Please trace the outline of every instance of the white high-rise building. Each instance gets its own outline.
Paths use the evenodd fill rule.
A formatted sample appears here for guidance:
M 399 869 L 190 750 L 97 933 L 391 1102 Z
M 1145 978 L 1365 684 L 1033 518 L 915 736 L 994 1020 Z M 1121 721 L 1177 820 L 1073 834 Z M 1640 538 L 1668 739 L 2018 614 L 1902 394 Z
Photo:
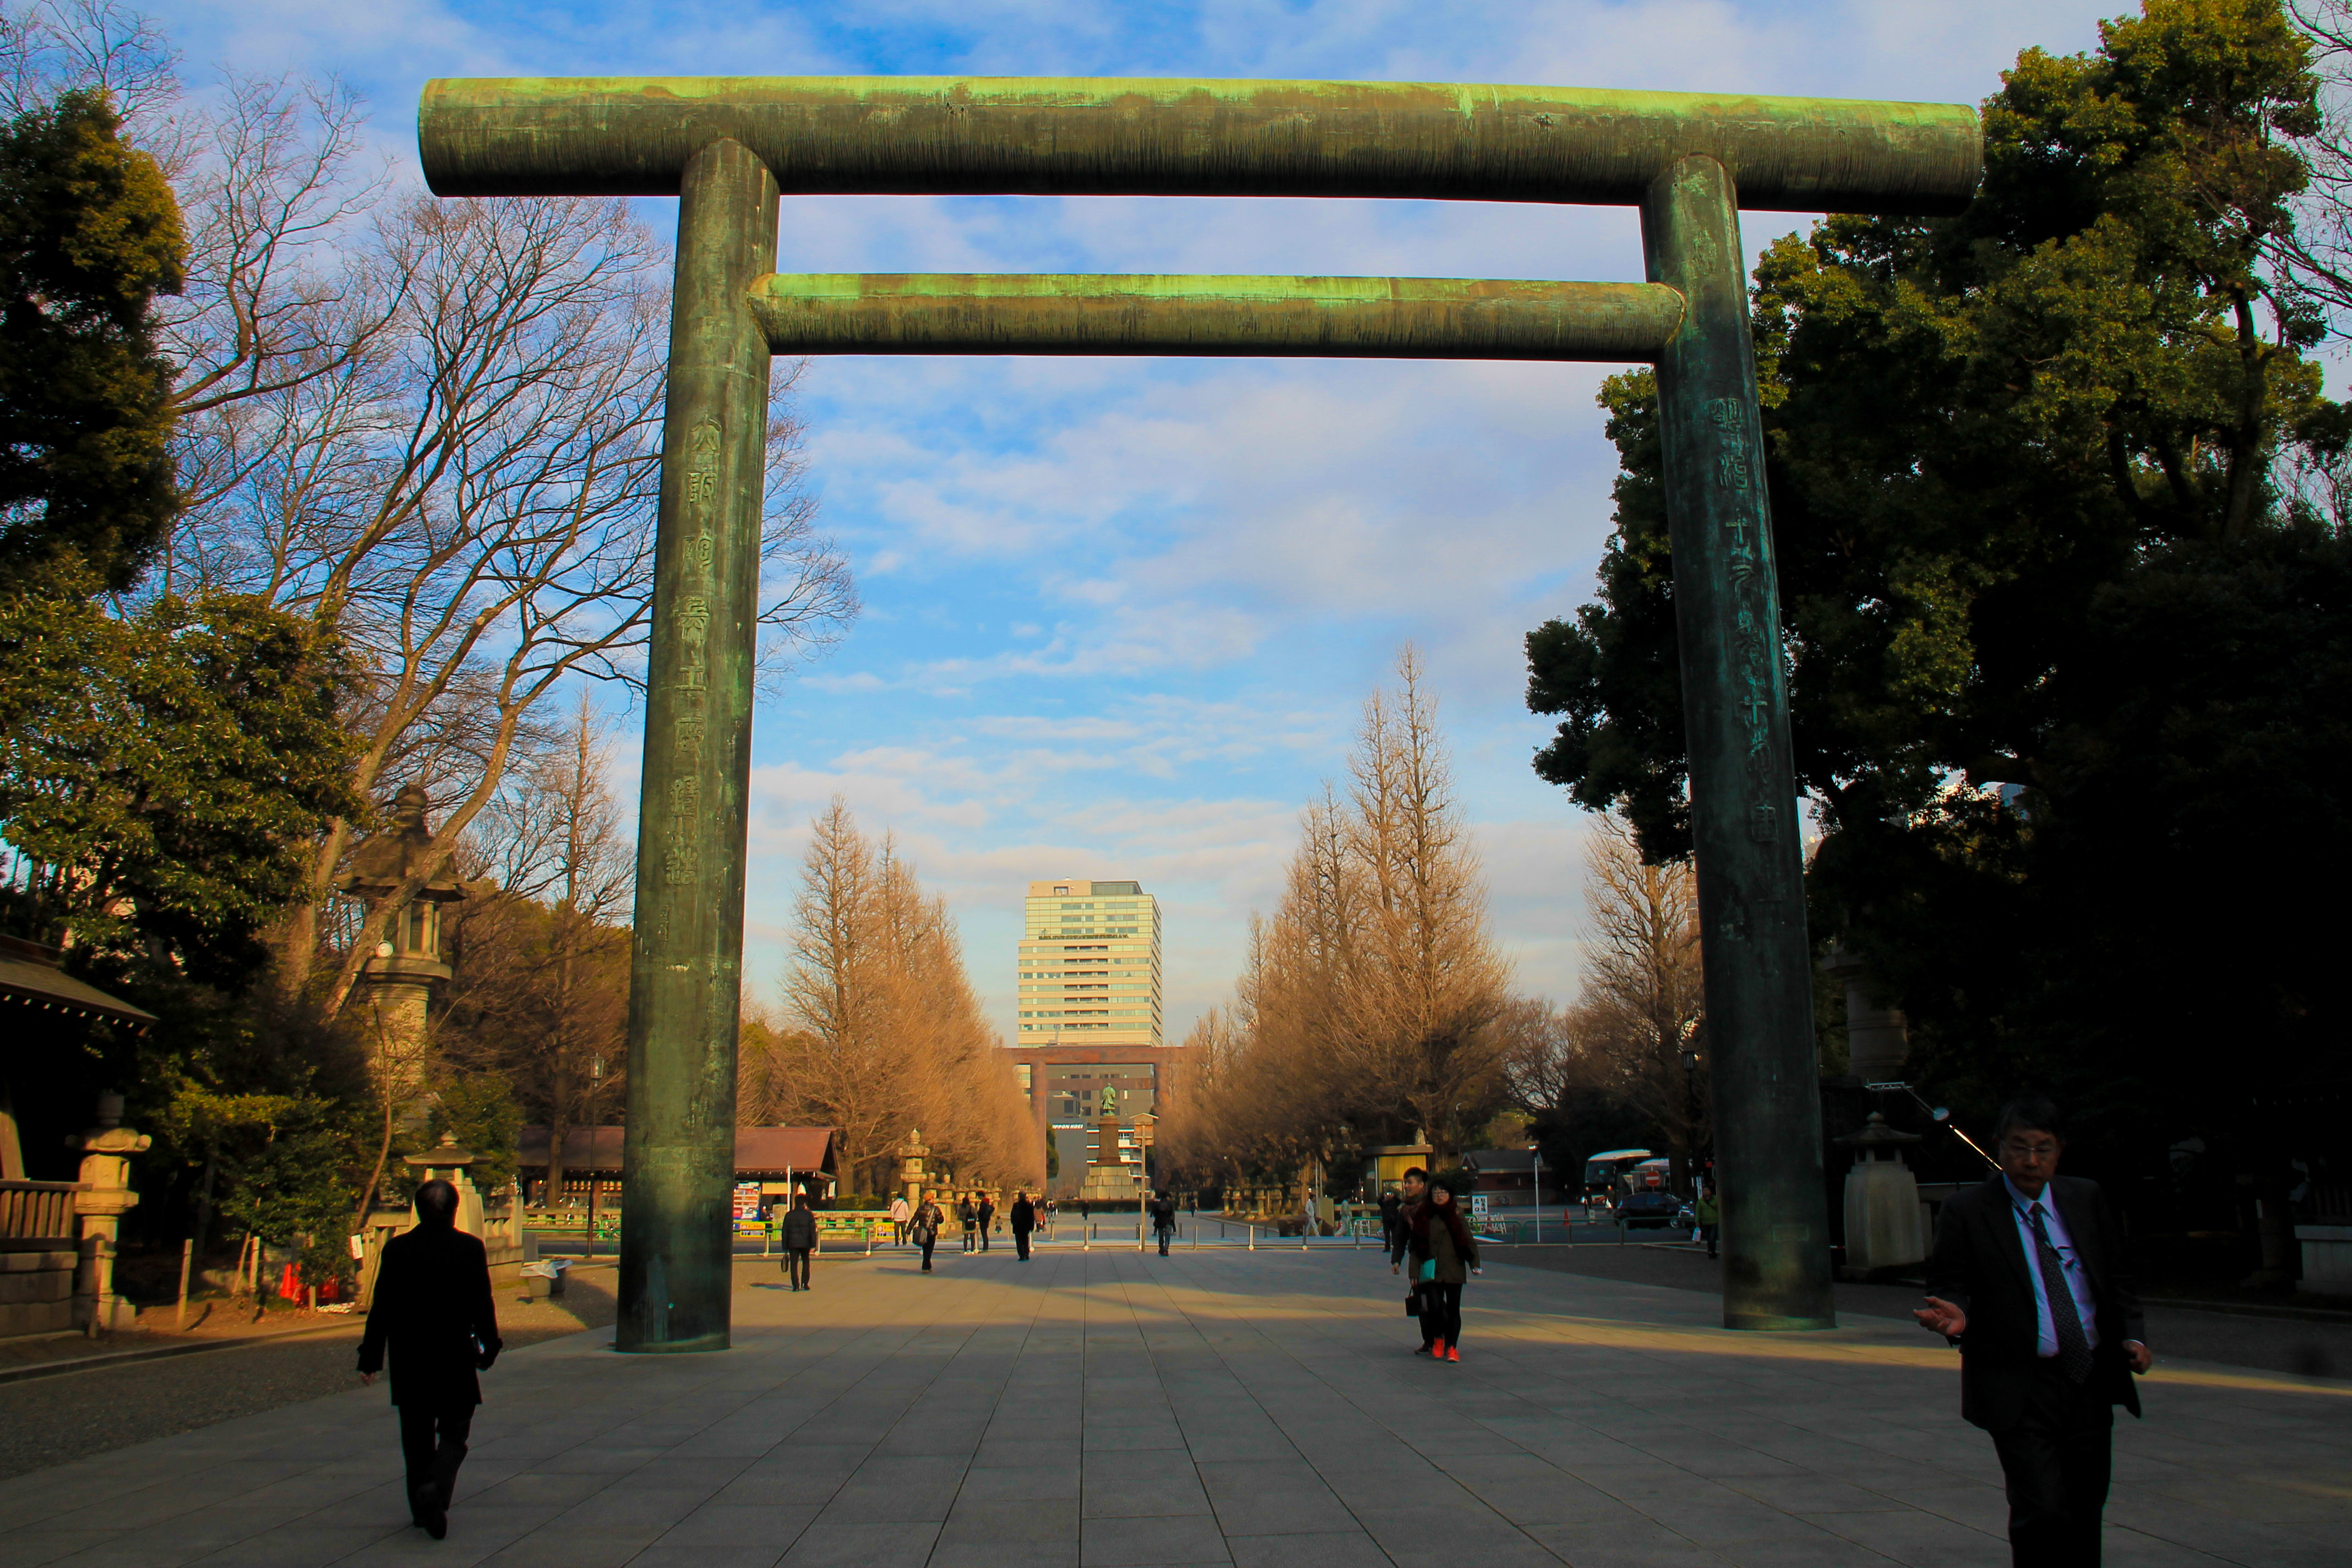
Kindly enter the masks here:
M 1158 1047 L 1163 1044 L 1160 925 L 1156 902 L 1137 882 L 1059 879 L 1029 882 L 1018 975 L 1019 1047 L 1058 1045 Z

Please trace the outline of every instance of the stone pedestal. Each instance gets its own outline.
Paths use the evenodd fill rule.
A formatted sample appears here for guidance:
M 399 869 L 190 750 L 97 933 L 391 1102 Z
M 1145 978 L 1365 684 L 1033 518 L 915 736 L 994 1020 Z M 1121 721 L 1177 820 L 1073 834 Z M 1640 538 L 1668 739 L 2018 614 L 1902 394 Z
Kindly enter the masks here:
M 1864 1130 L 1839 1141 L 1856 1149 L 1857 1158 L 1844 1188 L 1845 1275 L 1855 1279 L 1917 1264 L 1927 1256 L 1927 1230 L 1916 1179 L 1898 1152 L 1904 1144 L 1918 1142 L 1918 1136 L 1890 1128 L 1881 1113 L 1872 1112 Z
M 74 1289 L 79 1260 L 72 1251 L 0 1251 L 0 1340 L 19 1335 L 66 1331 L 74 1326 L 77 1319 Z
M 2300 1245 L 2302 1275 L 2299 1288 L 2311 1293 L 2352 1298 L 2352 1225 L 2297 1225 L 2293 1234 Z
M 74 1292 L 74 1322 L 92 1335 L 132 1327 L 138 1311 L 113 1290 L 112 1276 L 121 1216 L 140 1201 L 129 1184 L 129 1157 L 150 1147 L 152 1139 L 121 1127 L 122 1096 L 110 1092 L 99 1096 L 98 1126 L 66 1142 L 85 1151 L 78 1178 L 84 1190 L 75 1194 L 75 1210 L 81 1226 Z
M 1083 1201 L 1133 1203 L 1142 1186 L 1141 1166 L 1128 1164 L 1122 1158 L 1119 1140 L 1123 1123 L 1114 1115 L 1097 1120 L 1092 1152 L 1079 1194 Z

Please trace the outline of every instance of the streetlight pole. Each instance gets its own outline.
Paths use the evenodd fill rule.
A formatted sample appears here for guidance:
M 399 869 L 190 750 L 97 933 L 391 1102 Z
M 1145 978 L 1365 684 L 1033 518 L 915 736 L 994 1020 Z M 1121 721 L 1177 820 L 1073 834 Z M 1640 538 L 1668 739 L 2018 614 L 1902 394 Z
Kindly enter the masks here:
M 1530 1144 L 1530 1151 L 1533 1160 L 1533 1196 L 1535 1206 L 1534 1225 L 1535 1228 L 1534 1239 L 1537 1244 L 1540 1244 L 1542 1203 L 1540 1179 L 1541 1162 L 1539 1145 Z

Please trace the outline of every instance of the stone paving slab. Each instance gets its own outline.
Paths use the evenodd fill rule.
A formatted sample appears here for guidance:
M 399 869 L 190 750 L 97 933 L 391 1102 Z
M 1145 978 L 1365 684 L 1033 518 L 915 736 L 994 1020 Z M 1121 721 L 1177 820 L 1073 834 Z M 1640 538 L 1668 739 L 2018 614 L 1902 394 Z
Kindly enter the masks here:
M 1955 1357 L 1904 1322 L 1863 1317 L 1822 1335 L 1728 1334 L 1711 1296 L 1580 1276 L 1507 1268 L 1470 1285 L 1463 1363 L 1421 1361 L 1394 1279 L 1370 1254 L 1260 1250 L 1152 1256 L 1101 1249 L 945 1258 L 931 1277 L 892 1257 L 823 1268 L 809 1295 L 777 1289 L 772 1268 L 739 1267 L 736 1350 L 712 1356 L 617 1357 L 600 1331 L 509 1353 L 490 1375 L 446 1542 L 407 1526 L 394 1418 L 381 1386 L 332 1395 L 0 1482 L 0 1567 L 373 1564 L 910 1568 L 1461 1567 L 1962 1564 L 2006 1562 L 1999 1471 L 1988 1439 L 1958 1421 Z M 2119 1423 L 2106 1560 L 2121 1568 L 2223 1563 L 2284 1568 L 2342 1564 L 2352 1510 L 2352 1383 L 2165 1361 L 2143 1388 L 2151 1418 Z

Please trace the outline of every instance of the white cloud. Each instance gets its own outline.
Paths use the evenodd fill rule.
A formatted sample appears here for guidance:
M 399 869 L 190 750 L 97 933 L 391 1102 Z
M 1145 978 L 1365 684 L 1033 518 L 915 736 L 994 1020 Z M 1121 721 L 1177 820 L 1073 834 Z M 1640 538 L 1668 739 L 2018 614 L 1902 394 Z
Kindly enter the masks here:
M 1356 704 L 1407 635 L 1423 644 L 1487 859 L 1496 927 L 1528 988 L 1564 997 L 1575 977 L 1581 823 L 1526 764 L 1549 726 L 1519 710 L 1524 630 L 1585 596 L 1614 463 L 1591 398 L 1601 370 L 1577 366 L 845 357 L 814 363 L 803 384 L 814 482 L 859 569 L 867 613 L 845 647 L 761 707 L 752 776 L 751 977 L 775 973 L 809 816 L 836 792 L 901 842 L 964 922 L 973 973 L 1005 1023 L 1021 882 L 1062 871 L 1143 878 L 1167 907 L 1172 1030 L 1222 994 L 1238 961 L 1246 912 L 1272 907 L 1301 801 L 1343 758 Z M 431 75 L 876 71 L 1253 76 L 1528 82 L 1974 101 L 2025 44 L 2079 49 L 2110 0 L 1567 0 L 1538 6 L 1488 0 L 1226 0 L 1108 6 L 1097 0 L 867 0 L 861 5 L 506 5 L 388 0 L 365 7 L 163 0 L 155 9 L 198 63 L 341 74 L 373 94 L 378 143 L 411 167 L 416 89 Z M 1375 201 L 795 197 L 785 204 L 779 264 L 791 270 L 1105 270 L 1633 278 L 1641 268 L 1635 221 L 1623 210 Z M 1745 225 L 1750 251 L 1804 218 L 1759 213 Z M 657 231 L 675 222 L 669 203 L 645 203 Z

